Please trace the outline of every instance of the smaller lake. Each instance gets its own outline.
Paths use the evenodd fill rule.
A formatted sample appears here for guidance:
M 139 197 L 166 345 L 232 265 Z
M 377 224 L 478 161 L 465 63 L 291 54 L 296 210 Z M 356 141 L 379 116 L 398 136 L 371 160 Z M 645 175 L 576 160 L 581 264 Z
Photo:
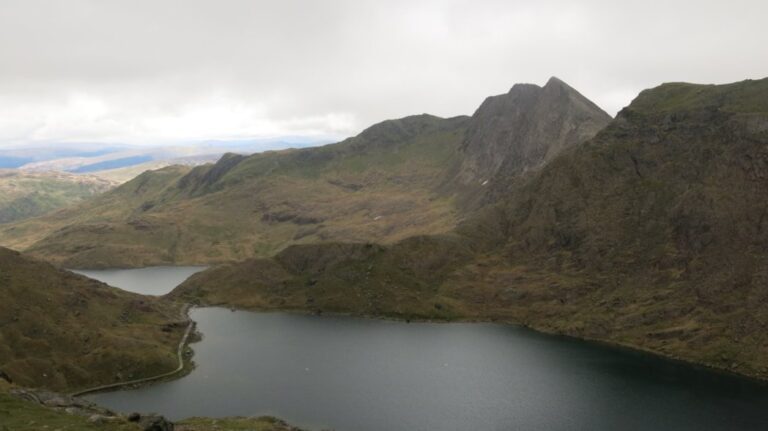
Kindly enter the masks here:
M 207 266 L 158 266 L 135 269 L 115 269 L 93 270 L 70 270 L 74 272 L 98 280 L 127 291 L 148 295 L 164 295 L 168 293 L 194 273 L 207 269 Z

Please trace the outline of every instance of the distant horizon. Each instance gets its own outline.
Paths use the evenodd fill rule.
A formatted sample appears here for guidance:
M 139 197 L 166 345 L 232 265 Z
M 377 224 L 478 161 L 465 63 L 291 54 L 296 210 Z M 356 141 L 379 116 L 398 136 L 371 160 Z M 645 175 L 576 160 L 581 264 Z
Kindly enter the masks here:
M 212 147 L 219 144 L 223 149 L 237 145 L 264 144 L 276 143 L 280 145 L 284 144 L 289 145 L 294 144 L 302 146 L 323 145 L 329 143 L 337 142 L 343 138 L 324 136 L 288 136 L 219 139 L 215 138 L 199 140 L 156 142 L 128 142 L 106 141 L 37 141 L 25 143 L 0 143 L 0 151 L 19 151 L 67 149 L 73 150 L 80 149 L 84 151 L 90 149 L 102 149 L 106 150 L 129 149 L 191 148 L 198 147 Z
M 47 143 L 40 145 L 9 147 L 0 147 L 0 169 L 14 169 L 40 171 L 57 171 L 73 173 L 82 173 L 127 167 L 149 162 L 175 161 L 183 163 L 195 158 L 218 156 L 227 153 L 252 154 L 296 148 L 305 148 L 329 144 L 337 141 L 317 138 L 287 137 L 277 138 L 226 140 L 209 140 L 197 142 L 147 145 L 87 142 L 75 143 Z

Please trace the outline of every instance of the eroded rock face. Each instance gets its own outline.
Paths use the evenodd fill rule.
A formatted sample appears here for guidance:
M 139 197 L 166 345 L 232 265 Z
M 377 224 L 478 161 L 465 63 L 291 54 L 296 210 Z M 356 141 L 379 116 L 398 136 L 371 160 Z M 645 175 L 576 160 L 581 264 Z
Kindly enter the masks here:
M 497 174 L 506 177 L 515 176 L 540 166 L 550 160 L 564 149 L 591 138 L 611 121 L 611 117 L 596 105 L 565 83 L 554 77 L 543 87 L 531 84 L 517 84 L 506 94 L 488 97 L 473 115 L 461 150 L 465 156 L 458 173 L 457 180 L 463 184 L 484 185 L 498 180 Z

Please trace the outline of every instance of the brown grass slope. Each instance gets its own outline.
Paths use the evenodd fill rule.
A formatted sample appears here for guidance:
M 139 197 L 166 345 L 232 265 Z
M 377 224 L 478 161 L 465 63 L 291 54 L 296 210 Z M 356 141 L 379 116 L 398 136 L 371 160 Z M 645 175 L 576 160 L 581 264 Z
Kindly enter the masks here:
M 166 264 L 213 263 L 273 255 L 289 245 L 331 241 L 391 243 L 415 235 L 449 232 L 474 206 L 467 204 L 485 193 L 485 185 L 478 181 L 464 182 L 467 172 L 482 171 L 496 179 L 498 167 L 513 163 L 518 174 L 538 168 L 554 154 L 594 135 L 611 118 L 567 85 L 553 78 L 544 88 L 532 85 L 516 86 L 507 94 L 488 99 L 473 117 L 444 119 L 424 114 L 382 122 L 345 141 L 324 147 L 263 153 L 247 157 L 229 154 L 214 164 L 193 168 L 173 167 L 145 173 L 108 194 L 66 211 L 0 229 L 0 243 L 68 267 L 124 267 Z M 492 157 L 479 146 L 485 139 L 496 154 Z M 471 169 L 464 166 L 471 160 Z
M 26 257 L 8 249 L 0 248 L 0 360 L 0 369 L 18 385 L 68 391 L 101 384 L 154 375 L 174 369 L 176 365 L 176 348 L 186 326 L 180 314 L 180 307 L 169 302 L 126 292 L 76 274 L 58 269 L 47 263 Z
M 618 343 L 753 376 L 768 377 L 768 203 L 768 79 L 717 86 L 667 84 L 644 92 L 595 138 L 564 152 L 535 174 L 510 185 L 504 198 L 463 223 L 453 234 L 409 239 L 389 246 L 336 244 L 288 249 L 272 260 L 255 260 L 216 268 L 197 274 L 170 295 L 204 302 L 255 308 L 291 308 L 395 316 L 500 319 L 521 323 L 546 331 Z

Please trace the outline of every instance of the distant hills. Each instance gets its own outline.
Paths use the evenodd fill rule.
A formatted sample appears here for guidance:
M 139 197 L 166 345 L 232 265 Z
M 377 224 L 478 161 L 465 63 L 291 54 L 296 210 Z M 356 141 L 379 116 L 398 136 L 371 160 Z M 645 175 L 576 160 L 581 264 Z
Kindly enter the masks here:
M 609 116 L 563 82 L 553 78 L 543 87 L 532 85 L 516 86 L 507 94 L 488 99 L 472 117 L 440 118 L 426 114 L 382 122 L 345 141 L 321 147 L 261 153 L 250 156 L 226 155 L 215 164 L 188 168 L 175 167 L 147 173 L 83 205 L 1 230 L 2 243 L 69 267 L 100 267 L 222 262 L 257 256 L 270 256 L 289 245 L 330 241 L 370 241 L 390 243 L 415 235 L 448 232 L 470 213 L 482 197 L 508 179 L 538 168 L 557 153 L 594 135 L 611 120 Z M 487 140 L 490 150 L 480 145 Z
M 666 84 L 643 92 L 595 137 L 561 151 L 539 170 L 512 182 L 495 202 L 466 217 L 457 228 L 442 235 L 416 236 L 387 245 L 339 243 L 291 246 L 270 259 L 255 259 L 217 267 L 195 275 L 170 295 L 175 298 L 256 309 L 289 309 L 409 318 L 468 319 L 498 319 L 515 322 L 546 331 L 626 345 L 751 376 L 768 377 L 768 230 L 765 225 L 768 181 L 768 79 L 721 85 Z
M 132 145 L 108 143 L 57 143 L 29 144 L 25 147 L 0 149 L 0 168 L 15 168 L 27 171 L 43 172 L 52 171 L 79 173 L 92 173 L 136 166 L 150 162 L 170 162 L 166 164 L 186 164 L 185 161 L 195 158 L 206 157 L 209 162 L 227 152 L 236 152 L 246 154 L 276 149 L 291 148 L 299 148 L 329 142 L 326 138 L 311 138 L 285 137 L 277 139 L 273 138 L 192 142 L 170 145 Z
M 12 222 L 45 214 L 67 205 L 72 205 L 104 192 L 117 185 L 116 182 L 90 175 L 77 175 L 59 172 L 29 172 L 12 169 L 0 170 L 0 224 Z
M 283 140 L 265 139 L 258 140 L 214 141 L 192 144 L 182 147 L 141 147 L 121 145 L 99 145 L 91 143 L 53 145 L 49 147 L 18 149 L 0 149 L 0 224 L 43 215 L 65 206 L 76 204 L 85 198 L 94 196 L 135 177 L 143 172 L 173 165 L 195 166 L 215 162 L 229 149 L 249 153 L 273 147 L 304 146 L 324 141 L 293 138 Z

